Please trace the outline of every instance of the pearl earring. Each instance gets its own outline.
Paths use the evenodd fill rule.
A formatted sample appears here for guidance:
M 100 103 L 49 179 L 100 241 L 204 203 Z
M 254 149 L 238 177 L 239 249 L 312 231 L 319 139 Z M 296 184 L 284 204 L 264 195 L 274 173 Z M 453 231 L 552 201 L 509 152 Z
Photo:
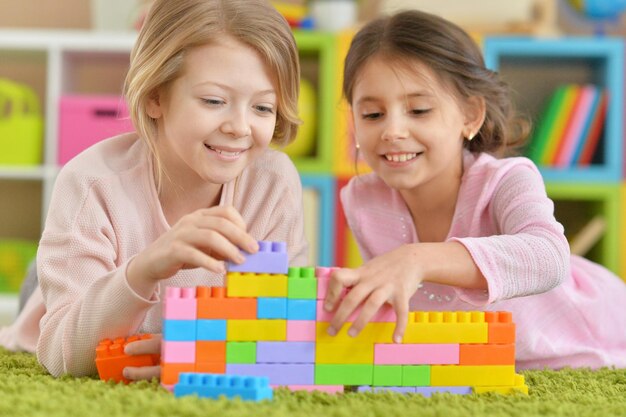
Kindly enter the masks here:
M 358 151 L 360 149 L 360 145 L 357 141 L 355 145 L 355 146 Z
M 472 141 L 473 137 L 474 139 L 475 134 L 471 132 L 470 131 L 469 135 L 466 136 L 468 137 L 466 137 L 468 141 Z

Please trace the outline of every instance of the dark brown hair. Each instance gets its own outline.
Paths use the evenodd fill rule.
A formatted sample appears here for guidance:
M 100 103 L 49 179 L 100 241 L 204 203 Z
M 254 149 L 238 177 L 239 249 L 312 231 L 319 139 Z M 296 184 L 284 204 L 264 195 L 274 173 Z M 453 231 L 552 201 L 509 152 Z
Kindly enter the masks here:
M 529 121 L 517 114 L 511 101 L 509 87 L 499 77 L 497 73 L 486 68 L 479 48 L 466 32 L 454 24 L 440 17 L 426 13 L 412 10 L 373 20 L 362 28 L 354 37 L 345 60 L 343 87 L 343 92 L 348 102 L 352 104 L 353 87 L 360 71 L 368 60 L 375 56 L 382 56 L 390 62 L 409 64 L 416 60 L 431 68 L 436 76 L 453 87 L 456 96 L 464 98 L 483 97 L 486 105 L 486 114 L 485 121 L 473 140 L 464 142 L 464 146 L 472 152 L 488 152 L 502 156 L 522 146 L 529 132 Z

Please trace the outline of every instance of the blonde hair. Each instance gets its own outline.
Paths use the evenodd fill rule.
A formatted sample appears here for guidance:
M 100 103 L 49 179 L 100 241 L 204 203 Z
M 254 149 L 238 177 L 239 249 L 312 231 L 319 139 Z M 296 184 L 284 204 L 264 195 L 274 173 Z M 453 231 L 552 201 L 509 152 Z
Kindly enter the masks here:
M 138 134 L 145 140 L 154 159 L 157 175 L 157 186 L 160 190 L 163 171 L 155 143 L 157 136 L 157 123 L 146 112 L 148 101 L 159 89 L 174 81 L 182 74 L 185 52 L 192 48 L 204 45 L 221 36 L 229 36 L 253 48 L 259 53 L 274 76 L 277 84 L 277 106 L 276 125 L 272 140 L 276 145 L 286 145 L 294 139 L 300 122 L 297 109 L 300 70 L 297 49 L 293 35 L 285 19 L 266 0 L 156 0 L 150 9 L 131 54 L 129 70 L 126 77 L 124 91 L 131 119 Z

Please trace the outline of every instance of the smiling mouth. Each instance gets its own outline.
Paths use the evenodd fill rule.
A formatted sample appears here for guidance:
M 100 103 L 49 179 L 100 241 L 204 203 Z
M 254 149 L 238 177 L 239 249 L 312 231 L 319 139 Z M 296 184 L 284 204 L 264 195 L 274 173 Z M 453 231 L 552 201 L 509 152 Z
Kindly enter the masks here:
M 413 153 L 391 154 L 386 154 L 382 155 L 387 161 L 396 162 L 404 162 L 409 161 L 416 158 L 417 156 L 421 154 L 421 152 L 419 153 Z
M 239 155 L 244 152 L 245 152 L 245 150 L 235 151 L 227 151 L 218 149 L 206 144 L 205 143 L 205 147 L 221 155 L 228 157 L 234 157 Z

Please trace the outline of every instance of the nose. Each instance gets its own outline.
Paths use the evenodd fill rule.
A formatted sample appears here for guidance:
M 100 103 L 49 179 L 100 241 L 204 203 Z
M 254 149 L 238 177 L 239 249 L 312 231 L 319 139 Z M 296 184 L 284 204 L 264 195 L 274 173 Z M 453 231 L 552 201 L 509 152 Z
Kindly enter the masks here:
M 407 125 L 405 119 L 402 114 L 396 114 L 389 111 L 387 117 L 382 136 L 382 140 L 388 141 L 392 141 L 406 139 L 408 136 L 408 130 Z
M 251 128 L 246 116 L 246 110 L 234 109 L 228 114 L 228 116 L 221 125 L 220 130 L 225 134 L 230 136 L 234 138 L 239 138 L 249 136 L 251 135 Z

